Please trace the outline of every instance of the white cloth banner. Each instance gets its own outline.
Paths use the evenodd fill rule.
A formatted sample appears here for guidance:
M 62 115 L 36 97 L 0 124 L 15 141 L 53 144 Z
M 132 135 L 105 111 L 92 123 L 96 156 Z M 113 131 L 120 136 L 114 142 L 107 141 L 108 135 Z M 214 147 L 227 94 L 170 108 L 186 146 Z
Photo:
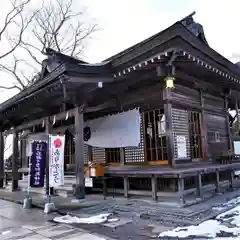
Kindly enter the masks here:
M 65 140 L 65 136 L 51 135 L 49 137 L 49 181 L 50 187 L 55 187 L 64 185 L 64 152 Z
M 105 148 L 110 148 L 133 147 L 138 147 L 140 143 L 140 124 L 141 120 L 139 110 L 135 109 L 117 114 L 99 118 L 85 122 L 85 126 L 90 127 L 91 131 L 91 138 L 84 143 L 94 147 Z

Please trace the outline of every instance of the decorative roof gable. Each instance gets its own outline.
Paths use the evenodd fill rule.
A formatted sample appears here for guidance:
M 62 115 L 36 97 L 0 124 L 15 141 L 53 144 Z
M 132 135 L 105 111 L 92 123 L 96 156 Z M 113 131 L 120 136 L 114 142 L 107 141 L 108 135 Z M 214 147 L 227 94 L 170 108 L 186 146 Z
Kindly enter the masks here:
M 208 43 L 205 36 L 204 32 L 203 27 L 202 25 L 194 21 L 193 17 L 195 14 L 195 10 L 194 12 L 182 19 L 180 22 L 185 27 L 194 35 L 200 39 L 201 41 L 207 45 L 208 45 Z

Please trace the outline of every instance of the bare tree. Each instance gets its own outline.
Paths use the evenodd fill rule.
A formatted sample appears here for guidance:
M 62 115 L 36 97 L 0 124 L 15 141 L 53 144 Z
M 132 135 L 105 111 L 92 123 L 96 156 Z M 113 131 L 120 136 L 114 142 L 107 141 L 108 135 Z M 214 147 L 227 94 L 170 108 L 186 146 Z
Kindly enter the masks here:
M 6 70 L 6 69 L 3 62 L 9 56 L 13 54 L 20 45 L 22 41 L 24 33 L 33 18 L 33 15 L 26 16 L 24 13 L 25 8 L 29 4 L 31 0 L 14 0 L 9 2 L 10 4 L 10 8 L 6 14 L 3 18 L 3 21 L 0 28 L 0 43 L 1 47 L 0 54 L 0 70 Z M 16 87 L 14 86 L 16 85 L 8 87 L 6 86 L 0 86 L 0 88 L 8 89 L 12 89 Z M 14 68 L 16 67 L 15 65 Z
M 36 76 L 40 71 L 46 48 L 52 48 L 58 52 L 63 53 L 76 58 L 80 58 L 83 57 L 83 51 L 89 39 L 97 29 L 97 25 L 92 23 L 91 19 L 87 19 L 86 11 L 82 7 L 78 10 L 79 3 L 78 1 L 68 0 L 53 0 L 47 3 L 43 0 L 41 7 L 35 12 L 30 24 L 28 24 L 28 30 L 24 32 L 24 35 L 19 39 L 18 46 L 21 51 L 21 56 L 25 56 L 27 52 L 27 57 L 19 58 L 19 54 L 12 56 L 12 60 L 13 64 L 10 66 L 6 65 L 2 65 L 3 70 L 11 74 L 14 78 L 16 83 L 9 87 L 2 86 L 2 88 L 9 89 L 14 89 L 22 90 L 30 85 L 36 78 Z M 74 4 L 76 1 L 76 7 Z

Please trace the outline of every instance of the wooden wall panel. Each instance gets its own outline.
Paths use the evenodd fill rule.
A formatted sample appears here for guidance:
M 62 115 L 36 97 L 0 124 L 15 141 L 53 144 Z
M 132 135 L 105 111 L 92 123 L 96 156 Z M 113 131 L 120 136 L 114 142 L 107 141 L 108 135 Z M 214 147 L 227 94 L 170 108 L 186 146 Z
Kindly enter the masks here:
M 182 105 L 191 106 L 194 108 L 195 107 L 199 107 L 200 105 L 200 94 L 198 90 L 185 87 L 177 85 L 173 91 L 171 91 L 171 97 L 173 101 L 173 102 L 178 103 Z
M 214 109 L 216 111 L 223 111 L 224 109 L 224 99 L 220 97 L 211 96 L 211 95 L 204 93 L 206 94 L 203 94 L 204 109 L 208 110 L 210 111 Z
M 227 128 L 226 115 L 217 115 L 210 112 L 205 111 L 205 121 L 207 137 L 208 149 L 210 156 L 214 158 L 220 156 L 222 152 L 226 153 L 228 150 L 228 133 Z

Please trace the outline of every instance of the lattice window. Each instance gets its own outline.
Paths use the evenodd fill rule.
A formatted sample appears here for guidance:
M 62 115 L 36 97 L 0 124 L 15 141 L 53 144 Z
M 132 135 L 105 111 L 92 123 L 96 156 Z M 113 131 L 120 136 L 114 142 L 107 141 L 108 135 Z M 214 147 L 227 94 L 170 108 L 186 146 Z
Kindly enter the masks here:
M 92 147 L 92 161 L 95 163 L 105 163 L 105 150 L 104 148 Z
M 105 151 L 106 162 L 109 163 L 120 163 L 121 161 L 121 152 L 120 148 L 106 148 Z
M 155 109 L 157 110 L 153 110 L 145 112 L 144 113 L 144 127 L 146 142 L 146 150 L 147 160 L 149 161 L 168 160 L 167 147 L 167 143 L 165 127 L 165 118 L 164 111 L 161 109 Z
M 90 161 L 89 157 L 89 153 L 88 146 L 87 144 L 84 144 L 84 164 L 88 164 L 89 160 Z
M 203 140 L 203 131 L 202 126 L 201 113 L 192 111 L 190 112 L 189 113 L 189 128 L 190 142 L 190 146 L 191 158 L 194 159 L 199 159 L 203 158 L 203 150 L 202 146 Z
M 126 147 L 124 153 L 125 151 L 125 163 L 143 163 L 144 161 L 144 141 L 143 124 L 143 117 L 141 116 L 140 134 L 140 142 L 139 147 Z

